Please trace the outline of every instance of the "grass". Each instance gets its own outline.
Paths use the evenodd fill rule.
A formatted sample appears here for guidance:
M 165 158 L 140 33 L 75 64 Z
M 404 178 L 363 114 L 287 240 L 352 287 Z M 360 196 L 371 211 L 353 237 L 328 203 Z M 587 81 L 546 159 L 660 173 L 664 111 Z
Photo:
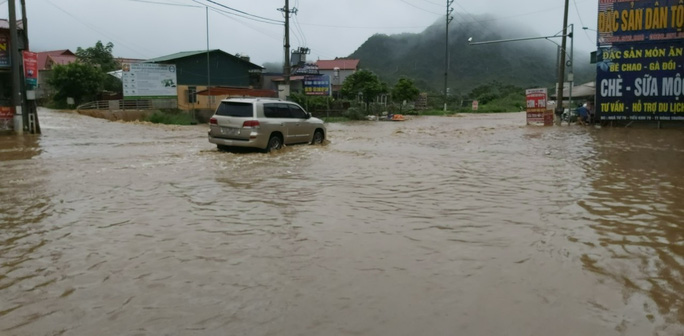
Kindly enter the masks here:
M 320 118 L 325 122 L 328 123 L 343 122 L 350 121 L 350 119 L 345 117 L 322 117 L 324 118 Z
M 146 118 L 146 121 L 153 123 L 161 124 L 178 125 L 192 125 L 197 123 L 190 114 L 181 112 L 156 112 Z

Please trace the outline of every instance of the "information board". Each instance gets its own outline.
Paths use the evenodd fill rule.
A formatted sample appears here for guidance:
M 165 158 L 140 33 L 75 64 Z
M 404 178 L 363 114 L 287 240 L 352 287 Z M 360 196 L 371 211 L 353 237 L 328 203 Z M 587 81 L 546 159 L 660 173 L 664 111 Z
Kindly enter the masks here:
M 684 39 L 684 5 L 681 0 L 600 0 L 598 16 L 598 42 L 599 46 L 622 44 L 631 44 L 645 42 L 657 42 L 668 40 Z
M 177 82 L 176 69 L 175 65 L 171 64 L 141 63 L 124 63 L 122 66 L 122 79 L 124 99 L 162 99 L 177 98 Z
M 537 89 L 530 89 L 526 90 L 526 103 L 527 124 L 534 124 L 547 126 L 552 125 L 553 119 L 553 115 L 552 111 L 547 110 L 547 88 L 539 88 Z
M 303 83 L 304 90 L 305 95 L 330 96 L 330 75 L 306 75 L 304 78 L 304 85 Z

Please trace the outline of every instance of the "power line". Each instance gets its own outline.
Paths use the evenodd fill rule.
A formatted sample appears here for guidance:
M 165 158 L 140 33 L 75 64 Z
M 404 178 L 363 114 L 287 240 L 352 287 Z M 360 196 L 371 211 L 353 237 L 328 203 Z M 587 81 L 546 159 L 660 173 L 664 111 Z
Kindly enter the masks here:
M 184 4 L 173 3 L 161 2 L 145 0 L 130 0 L 128 1 L 145 3 L 154 4 L 165 5 L 174 6 L 187 7 L 202 8 L 199 6 L 190 5 Z
M 425 12 L 436 15 L 440 16 L 443 14 L 439 13 L 436 13 L 425 9 L 417 6 L 408 2 L 404 0 L 402 0 L 400 1 L 410 6 Z
M 577 5 L 576 0 L 573 0 L 574 6 L 577 12 L 578 17 L 580 22 L 583 28 L 584 27 L 585 27 Z M 590 42 L 594 42 L 589 36 L 588 32 L 585 29 L 584 32 Z
M 271 22 L 272 23 L 283 24 L 283 22 L 273 19 L 263 17 L 259 16 L 246 12 L 227 6 L 212 0 L 203 0 L 205 1 L 232 11 L 251 17 L 262 20 Z M 266 23 L 268 22 L 263 22 Z
M 106 37 L 111 41 L 116 42 L 118 46 L 119 44 L 125 48 L 135 52 L 140 52 L 140 49 L 144 50 L 149 53 L 151 51 L 142 47 L 134 46 L 130 46 L 125 43 L 118 41 L 107 34 L 105 32 L 101 31 L 94 26 L 80 19 L 76 16 L 72 14 L 60 7 L 55 4 L 50 0 L 43 0 L 45 1 L 60 11 L 74 19 L 74 20 L 91 29 L 94 31 L 99 33 Z

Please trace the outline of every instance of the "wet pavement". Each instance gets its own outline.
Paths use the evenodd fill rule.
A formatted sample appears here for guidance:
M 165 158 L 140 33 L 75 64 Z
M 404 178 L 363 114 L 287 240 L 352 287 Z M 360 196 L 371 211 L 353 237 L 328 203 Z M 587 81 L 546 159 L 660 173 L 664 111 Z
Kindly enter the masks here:
M 206 125 L 184 127 L 106 121 L 72 113 L 40 110 L 43 136 L 0 136 L 0 335 L 683 335 L 684 327 L 684 130 L 524 126 L 524 113 L 418 118 L 404 122 L 368 122 L 329 124 L 329 143 L 323 146 L 291 146 L 275 154 L 219 152 L 206 140 Z

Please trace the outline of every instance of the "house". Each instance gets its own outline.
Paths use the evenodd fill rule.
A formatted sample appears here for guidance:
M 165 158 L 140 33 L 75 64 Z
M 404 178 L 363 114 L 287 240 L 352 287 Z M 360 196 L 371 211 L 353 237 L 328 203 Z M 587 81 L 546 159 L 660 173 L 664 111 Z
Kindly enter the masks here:
M 76 55 L 68 49 L 63 50 L 58 50 L 41 52 L 37 52 L 38 66 L 38 78 L 36 90 L 36 95 L 38 99 L 48 97 L 53 93 L 52 90 L 47 82 L 51 76 L 53 67 L 56 65 L 66 65 L 77 61 Z
M 325 75 L 329 75 L 332 86 L 332 92 L 334 96 L 337 96 L 343 84 L 347 77 L 356 72 L 359 68 L 359 59 L 336 58 L 335 60 L 320 60 L 316 61 L 319 73 Z
M 223 87 L 249 89 L 262 87 L 262 78 L 261 74 L 263 70 L 261 66 L 251 63 L 247 57 L 238 57 L 217 49 L 212 50 L 194 51 L 186 51 L 147 60 L 146 63 L 174 64 L 176 69 L 178 100 L 178 108 L 184 110 L 208 110 L 213 111 L 223 97 L 215 95 L 210 90 L 208 95 L 198 95 L 197 93 L 212 88 Z M 219 92 L 229 92 L 224 89 Z

